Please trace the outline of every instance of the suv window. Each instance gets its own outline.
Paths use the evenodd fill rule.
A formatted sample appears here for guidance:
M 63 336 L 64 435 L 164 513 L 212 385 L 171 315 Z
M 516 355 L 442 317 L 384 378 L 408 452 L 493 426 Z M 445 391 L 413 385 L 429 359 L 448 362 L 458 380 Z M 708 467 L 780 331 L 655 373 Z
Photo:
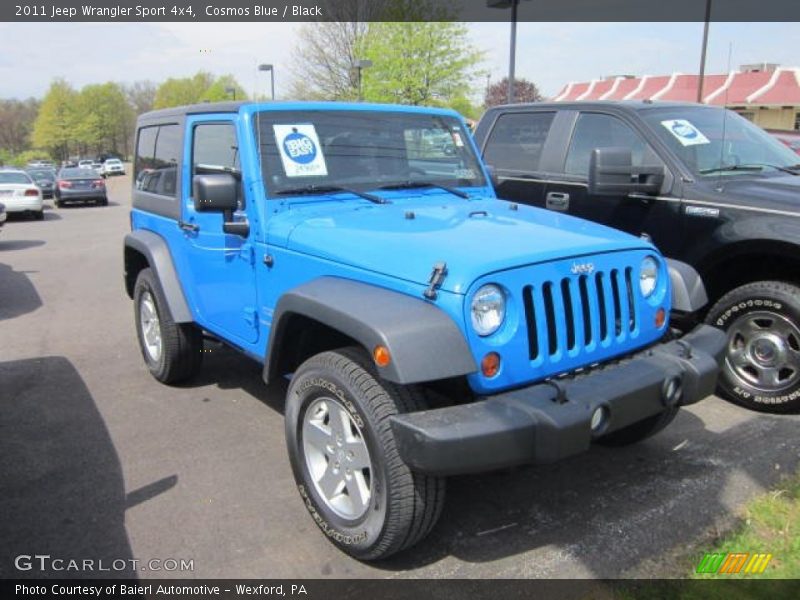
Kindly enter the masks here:
M 239 210 L 244 209 L 244 197 L 242 193 L 239 146 L 237 139 L 235 125 L 231 122 L 198 123 L 193 130 L 192 153 L 192 177 L 199 173 L 210 173 L 233 172 L 239 179 L 238 193 L 239 197 Z
M 490 165 L 498 165 L 498 171 L 534 171 L 538 169 L 543 148 L 556 112 L 535 112 L 533 113 L 510 113 L 502 115 L 498 118 L 488 138 L 484 153 L 485 162 Z
M 146 127 L 140 129 L 137 145 L 135 173 L 135 185 L 137 189 L 151 193 L 171 197 L 176 196 L 177 166 L 180 153 L 180 130 L 177 124 Z
M 598 113 L 582 113 L 579 117 L 575 128 L 566 159 L 565 173 L 588 177 L 591 153 L 595 148 L 612 147 L 619 147 L 630 148 L 632 153 L 632 161 L 634 166 L 641 166 L 647 145 L 641 137 L 628 125 L 616 117 Z

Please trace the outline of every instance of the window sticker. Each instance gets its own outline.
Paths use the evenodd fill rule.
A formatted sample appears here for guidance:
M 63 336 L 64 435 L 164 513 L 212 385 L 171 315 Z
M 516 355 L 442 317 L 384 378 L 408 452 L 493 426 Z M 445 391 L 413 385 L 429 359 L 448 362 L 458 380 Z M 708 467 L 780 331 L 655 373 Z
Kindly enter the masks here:
M 454 131 L 450 133 L 452 133 L 452 137 L 454 142 L 457 147 L 463 147 L 464 143 L 460 134 L 460 132 L 456 131 Z
M 469 168 L 460 168 L 455 170 L 455 174 L 456 178 L 461 179 L 474 179 L 476 176 L 475 171 Z
M 691 123 L 687 120 L 683 119 L 662 120 L 661 123 L 683 146 L 691 146 L 696 145 L 709 144 L 710 142 L 706 136 L 701 132 Z
M 313 124 L 302 124 L 292 125 L 274 124 L 273 128 L 283 167 L 287 177 L 326 176 L 328 172 L 317 134 Z

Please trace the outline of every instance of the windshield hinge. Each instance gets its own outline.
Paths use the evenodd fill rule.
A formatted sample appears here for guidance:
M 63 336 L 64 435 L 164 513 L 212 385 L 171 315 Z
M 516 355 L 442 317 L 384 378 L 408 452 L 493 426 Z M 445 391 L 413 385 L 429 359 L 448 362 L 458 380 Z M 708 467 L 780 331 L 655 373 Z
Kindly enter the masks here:
M 423 293 L 424 297 L 430 300 L 435 300 L 437 297 L 437 293 L 436 289 L 441 286 L 447 274 L 447 266 L 445 262 L 439 262 L 434 265 L 429 281 L 429 286 Z

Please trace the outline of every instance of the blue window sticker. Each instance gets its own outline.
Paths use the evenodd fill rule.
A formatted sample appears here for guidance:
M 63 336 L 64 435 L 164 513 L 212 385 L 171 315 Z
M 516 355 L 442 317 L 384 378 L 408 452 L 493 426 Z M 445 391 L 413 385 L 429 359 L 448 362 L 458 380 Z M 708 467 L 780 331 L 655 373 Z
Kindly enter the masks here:
M 690 122 L 684 119 L 672 119 L 660 122 L 683 146 L 689 146 L 706 144 L 710 143 L 709 139 Z
M 287 177 L 326 176 L 328 172 L 317 133 L 313 124 L 298 124 L 294 125 L 274 124 L 273 128 L 283 167 Z

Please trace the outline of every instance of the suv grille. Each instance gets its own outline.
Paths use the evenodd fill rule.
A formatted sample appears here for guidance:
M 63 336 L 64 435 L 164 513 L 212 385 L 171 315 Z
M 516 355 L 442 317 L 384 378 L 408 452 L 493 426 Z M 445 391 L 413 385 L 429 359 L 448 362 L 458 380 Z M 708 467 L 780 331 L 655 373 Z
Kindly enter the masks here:
M 540 363 L 545 360 L 552 363 L 556 362 L 566 355 L 576 356 L 582 353 L 589 353 L 599 346 L 606 347 L 612 343 L 625 341 L 637 328 L 635 298 L 631 266 L 623 269 L 611 269 L 607 272 L 599 271 L 574 277 L 565 277 L 559 280 L 542 282 L 536 285 L 524 285 L 522 294 L 527 330 L 529 359 Z

